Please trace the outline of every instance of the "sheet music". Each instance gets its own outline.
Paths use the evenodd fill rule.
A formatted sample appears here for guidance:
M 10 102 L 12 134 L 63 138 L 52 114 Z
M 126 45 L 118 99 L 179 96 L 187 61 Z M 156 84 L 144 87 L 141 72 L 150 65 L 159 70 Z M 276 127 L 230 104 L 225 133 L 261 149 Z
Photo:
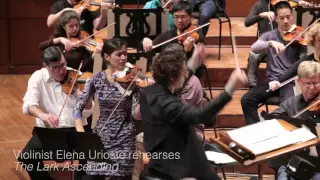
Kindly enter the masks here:
M 285 133 L 283 133 L 276 137 L 257 143 L 246 146 L 247 148 L 257 155 L 272 151 L 286 146 L 298 143 L 306 142 L 307 141 L 316 138 L 316 136 L 308 130 L 303 127 L 292 131 L 288 131 Z
M 216 164 L 226 164 L 233 163 L 237 162 L 237 161 L 233 159 L 233 158 L 228 155 L 224 153 L 222 153 L 211 151 L 206 151 L 205 153 L 208 160 L 214 162 Z
M 273 119 L 274 120 L 268 120 L 247 126 L 237 129 L 229 131 L 227 131 L 228 135 L 234 140 L 244 146 L 248 146 L 252 144 L 260 142 L 271 138 L 276 137 L 283 133 L 289 132 L 285 129 L 283 127 L 277 120 Z

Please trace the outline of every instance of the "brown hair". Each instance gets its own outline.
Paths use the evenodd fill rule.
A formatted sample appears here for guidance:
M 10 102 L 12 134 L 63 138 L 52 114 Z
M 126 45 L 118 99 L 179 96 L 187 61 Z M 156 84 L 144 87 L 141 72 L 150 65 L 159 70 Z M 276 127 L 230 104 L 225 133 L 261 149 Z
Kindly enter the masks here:
M 153 73 L 153 77 L 156 82 L 163 85 L 167 86 L 171 80 L 169 79 L 176 79 L 178 78 L 183 64 L 186 63 L 187 59 L 186 55 L 181 45 L 175 44 L 170 44 L 159 54 L 154 58 L 153 63 L 151 68 Z

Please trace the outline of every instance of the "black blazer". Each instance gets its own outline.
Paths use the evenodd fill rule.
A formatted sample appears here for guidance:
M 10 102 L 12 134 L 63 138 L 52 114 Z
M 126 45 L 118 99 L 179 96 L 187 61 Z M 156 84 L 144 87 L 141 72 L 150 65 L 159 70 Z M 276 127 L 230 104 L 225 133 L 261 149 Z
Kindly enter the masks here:
M 181 102 L 180 99 L 173 94 L 166 88 L 162 85 L 158 84 L 154 84 L 143 89 L 140 98 L 140 104 L 144 135 L 144 145 L 147 153 L 151 159 L 145 171 L 150 175 L 161 176 L 168 180 L 170 179 L 177 180 L 186 177 L 193 177 L 199 180 L 216 179 L 220 179 L 217 175 L 213 173 L 208 162 L 204 152 L 204 149 L 197 137 L 193 126 L 200 123 L 206 123 L 212 121 L 212 118 L 231 100 L 231 96 L 228 93 L 224 92 L 214 100 L 211 101 L 205 108 L 199 109 Z

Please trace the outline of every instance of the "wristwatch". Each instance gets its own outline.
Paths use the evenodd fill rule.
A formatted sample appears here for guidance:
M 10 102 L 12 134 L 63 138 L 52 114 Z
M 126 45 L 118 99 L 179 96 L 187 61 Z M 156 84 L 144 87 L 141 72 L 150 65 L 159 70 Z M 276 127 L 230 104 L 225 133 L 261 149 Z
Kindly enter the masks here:
M 272 41 L 269 41 L 268 43 L 268 47 L 271 48 L 272 46 Z

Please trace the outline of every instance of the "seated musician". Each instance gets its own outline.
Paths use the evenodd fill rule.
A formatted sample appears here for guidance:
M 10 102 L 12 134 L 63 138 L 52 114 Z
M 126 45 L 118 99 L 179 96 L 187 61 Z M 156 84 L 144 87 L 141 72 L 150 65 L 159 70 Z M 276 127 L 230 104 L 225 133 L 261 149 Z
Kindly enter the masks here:
M 58 46 L 62 51 L 66 51 L 65 53 L 65 57 L 69 67 L 76 69 L 78 68 L 82 60 L 83 62 L 82 66 L 80 71 L 86 72 L 84 71 L 93 72 L 93 63 L 94 65 L 93 57 L 95 53 L 99 53 L 101 49 L 100 43 L 96 48 L 94 52 L 90 52 L 87 47 L 86 47 L 81 44 L 73 46 L 78 42 L 82 35 L 87 33 L 81 29 L 80 24 L 80 19 L 75 11 L 69 10 L 70 11 L 65 11 L 61 14 L 59 22 L 55 27 L 53 34 L 50 39 L 40 43 L 40 49 L 43 50 L 51 46 Z
M 66 11 L 71 10 L 75 11 L 80 18 L 81 19 L 81 23 L 82 29 L 89 33 L 90 35 L 92 34 L 94 29 L 99 30 L 103 28 L 107 23 L 107 11 L 110 7 L 111 9 L 115 7 L 115 4 L 107 3 L 106 3 L 102 1 L 100 7 L 101 5 L 100 10 L 94 11 L 92 12 L 85 8 L 80 8 L 78 9 L 72 8 L 79 3 L 80 3 L 84 2 L 80 0 L 61 0 L 53 2 L 55 3 L 50 7 L 50 14 L 47 19 L 47 26 L 49 27 L 53 27 L 59 19 L 62 13 Z
M 259 37 L 264 34 L 264 33 L 272 30 L 277 28 L 277 22 L 276 24 L 274 20 L 275 20 L 274 7 L 270 2 L 270 0 L 259 0 L 254 4 L 245 20 L 244 25 L 247 27 L 254 26 L 257 22 L 258 32 L 257 31 L 258 37 Z M 268 61 L 267 60 L 267 56 L 266 52 L 259 53 L 255 53 L 251 51 L 248 58 L 248 63 L 247 67 L 248 71 L 247 74 L 250 88 L 257 86 L 258 72 L 260 63 Z M 298 6 L 308 7 L 308 3 L 302 0 L 298 1 Z
M 315 50 L 315 52 L 307 56 L 303 56 L 300 60 L 296 62 L 291 66 L 289 70 L 277 79 L 274 82 L 271 87 L 271 88 L 273 91 L 277 89 L 278 89 L 281 84 L 281 82 L 283 82 L 297 75 L 297 70 L 300 63 L 306 61 L 314 61 L 319 63 L 320 61 L 320 23 L 316 23 L 318 24 L 315 24 L 304 34 L 305 40 L 306 43 Z
M 186 56 L 182 56 L 178 51 L 172 53 L 162 53 L 155 57 L 152 66 L 153 76 L 156 84 L 145 87 L 140 95 L 140 110 L 143 121 L 144 141 L 146 152 L 150 154 L 150 161 L 147 167 L 142 174 L 142 177 L 150 176 L 167 180 L 180 179 L 188 177 L 205 180 L 209 180 L 220 179 L 211 169 L 203 148 L 194 131 L 193 126 L 196 124 L 210 122 L 215 115 L 230 101 L 233 92 L 237 86 L 242 86 L 247 82 L 246 77 L 244 72 L 236 69 L 232 74 L 225 88 L 225 91 L 203 108 L 197 108 L 183 103 L 175 94 L 176 90 L 181 88 L 188 75 L 186 62 L 187 60 Z
M 303 56 L 305 55 L 307 50 L 306 46 L 297 43 L 293 43 L 285 49 L 284 46 L 285 42 L 282 37 L 286 31 L 288 31 L 292 26 L 293 15 L 292 14 L 292 9 L 287 1 L 281 1 L 275 5 L 275 20 L 278 24 L 278 28 L 272 31 L 267 32 L 264 34 L 252 45 L 251 50 L 255 53 L 260 53 L 266 51 L 268 56 L 266 73 L 267 75 L 267 81 L 249 90 L 246 94 L 242 96 L 241 103 L 245 119 L 247 124 L 259 122 L 259 118 L 257 110 L 259 104 L 262 103 L 269 98 L 273 96 L 278 96 L 281 102 L 294 95 L 293 87 L 295 83 L 288 84 L 279 90 L 271 92 L 272 91 L 267 92 L 268 89 L 273 86 L 274 82 L 278 77 L 282 75 L 297 61 Z
M 193 25 L 191 24 L 192 20 L 192 16 L 191 15 L 193 11 L 192 6 L 191 4 L 186 1 L 179 1 L 181 2 L 175 4 L 172 9 L 172 11 L 174 19 L 175 28 L 171 30 L 169 30 L 163 33 L 158 36 L 152 41 L 152 40 L 148 38 L 144 38 L 142 42 L 143 50 L 148 51 L 152 50 L 152 46 L 155 45 L 159 44 L 165 41 L 175 37 L 183 33 L 189 28 Z M 202 32 L 198 30 L 199 37 L 200 38 L 196 39 L 192 37 L 185 38 L 181 38 L 182 43 L 177 39 L 174 40 L 161 46 L 154 49 L 153 50 L 157 53 L 164 49 L 167 45 L 174 43 L 178 43 L 182 45 L 183 46 L 188 58 L 191 57 L 193 52 L 194 46 L 193 44 L 199 42 L 204 43 L 205 39 L 205 38 Z
M 282 115 L 292 117 L 299 112 L 311 104 L 312 101 L 319 97 L 320 85 L 320 65 L 318 62 L 308 61 L 304 61 L 299 65 L 298 70 L 298 76 L 297 81 L 301 89 L 302 93 L 298 95 L 291 97 L 282 103 L 281 103 L 279 108 L 271 114 L 275 114 Z M 269 161 L 269 166 L 275 169 L 278 169 L 277 178 L 279 180 L 287 180 L 287 174 L 285 170 L 287 165 L 290 158 L 291 153 L 290 155 L 286 155 Z M 302 150 L 294 153 L 297 155 L 309 161 L 316 166 L 317 171 L 320 172 L 320 162 L 318 157 L 309 154 L 309 151 Z M 310 118 L 318 112 L 307 111 L 296 118 L 310 120 Z M 316 173 L 313 178 L 313 180 L 320 180 L 320 173 Z
M 72 111 L 80 94 L 78 90 L 69 96 L 68 101 L 64 108 L 63 105 L 67 95 L 62 89 L 61 81 L 65 80 L 68 71 L 67 68 L 67 64 L 63 54 L 59 48 L 52 46 L 43 51 L 43 62 L 44 68 L 33 73 L 29 79 L 27 91 L 23 99 L 23 113 L 36 117 L 36 127 L 57 128 L 75 131 L 74 125 L 74 121 L 72 117 Z M 33 168 L 26 168 L 31 179 L 44 179 L 48 180 L 52 179 L 46 171 L 38 171 L 36 170 L 44 167 L 42 160 L 50 160 L 48 159 L 22 159 L 27 156 L 23 156 L 18 159 L 24 166 L 22 167 L 28 167 L 33 166 Z M 23 150 L 22 154 L 34 153 L 32 151 L 41 151 L 42 146 L 37 135 L 33 133 L 32 137 Z M 90 127 L 88 127 L 86 118 L 91 114 L 92 101 L 89 100 L 81 120 L 85 127 L 86 131 L 90 131 Z M 60 118 L 58 117 L 61 111 Z M 63 111 L 61 113 L 62 107 Z

